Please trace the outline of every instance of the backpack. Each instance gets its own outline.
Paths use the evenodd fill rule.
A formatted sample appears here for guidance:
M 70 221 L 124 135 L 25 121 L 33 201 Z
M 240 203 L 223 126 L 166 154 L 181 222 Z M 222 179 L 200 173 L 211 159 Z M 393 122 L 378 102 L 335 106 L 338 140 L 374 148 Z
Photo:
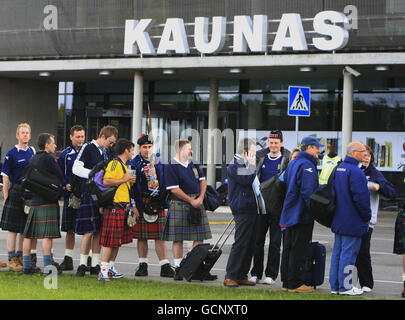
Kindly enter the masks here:
M 309 208 L 312 215 L 315 220 L 322 225 L 331 228 L 335 212 L 335 205 L 333 187 L 333 182 L 335 178 L 336 172 L 339 165 L 335 167 L 335 168 L 327 184 L 316 191 L 310 196 L 309 204 Z
M 104 185 L 103 182 L 104 174 L 109 162 L 101 161 L 90 171 L 89 176 L 86 182 L 86 191 L 91 198 L 101 207 L 105 207 L 111 205 L 113 201 L 115 194 L 119 186 L 112 186 L 114 187 Z M 124 174 L 127 172 L 124 166 L 120 160 L 119 162 L 122 167 Z
M 265 181 L 260 184 L 260 189 L 264 199 L 267 213 L 273 218 L 279 221 L 280 219 L 286 194 L 287 188 L 285 182 L 280 180 L 279 177 L 282 174 L 280 173 Z

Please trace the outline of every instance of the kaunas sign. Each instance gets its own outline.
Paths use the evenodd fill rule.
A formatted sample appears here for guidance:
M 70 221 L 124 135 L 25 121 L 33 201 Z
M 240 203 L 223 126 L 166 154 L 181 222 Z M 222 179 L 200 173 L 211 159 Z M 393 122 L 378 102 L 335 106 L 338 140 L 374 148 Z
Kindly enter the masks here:
M 183 19 L 179 18 L 168 18 L 164 26 L 157 49 L 153 45 L 148 31 L 153 24 L 153 19 L 126 20 L 125 29 L 124 55 L 158 55 L 177 54 L 186 55 L 190 53 L 190 48 Z M 257 53 L 266 53 L 268 43 L 268 19 L 266 15 L 254 15 L 252 20 L 251 16 L 240 15 L 233 18 L 233 38 L 232 53 L 245 53 L 249 51 Z M 348 24 L 348 19 L 344 13 L 333 11 L 323 11 L 316 14 L 313 20 L 313 31 L 317 34 L 312 39 L 313 46 L 320 51 L 332 51 L 344 48 L 349 40 L 349 35 L 343 24 Z M 221 52 L 224 47 L 227 34 L 227 18 L 218 16 L 212 18 L 212 31 L 209 38 L 209 19 L 205 17 L 196 17 L 194 24 L 194 45 L 196 50 L 202 54 L 213 54 Z M 295 51 L 307 51 L 308 47 L 301 17 L 296 13 L 287 13 L 282 15 L 270 52 L 281 52 L 287 49 Z

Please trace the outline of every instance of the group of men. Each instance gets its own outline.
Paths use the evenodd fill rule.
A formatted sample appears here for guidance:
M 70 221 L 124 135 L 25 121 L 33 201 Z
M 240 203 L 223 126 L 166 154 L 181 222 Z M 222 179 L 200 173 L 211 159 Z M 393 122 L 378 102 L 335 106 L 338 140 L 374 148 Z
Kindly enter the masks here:
M 65 253 L 63 261 L 60 265 L 53 261 L 58 271 L 73 270 L 73 254 L 75 243 L 75 235 L 81 235 L 80 261 L 76 271 L 77 276 L 82 277 L 88 272 L 92 275 L 98 275 L 99 280 L 106 281 L 123 277 L 116 269 L 115 261 L 120 247 L 137 239 L 139 264 L 134 276 L 148 276 L 148 240 L 155 240 L 155 248 L 161 268 L 159 276 L 183 280 L 178 270 L 183 256 L 183 241 L 190 240 L 196 245 L 212 237 L 207 216 L 202 204 L 206 188 L 205 175 L 197 164 L 192 163 L 192 148 L 189 140 L 178 140 L 175 145 L 176 155 L 163 171 L 163 165 L 153 151 L 153 138 L 144 134 L 137 140 L 139 152 L 135 157 L 135 144 L 126 139 L 118 139 L 118 130 L 112 126 L 106 126 L 102 128 L 97 139 L 85 144 L 85 129 L 80 125 L 74 125 L 70 132 L 71 145 L 61 152 L 56 160 L 63 175 L 64 201 L 61 227 L 61 231 L 66 232 Z M 24 188 L 21 187 L 21 178 L 23 171 L 35 153 L 35 149 L 29 146 L 31 135 L 31 129 L 28 124 L 20 124 L 17 129 L 18 144 L 6 154 L 2 174 L 4 181 L 4 198 L 5 202 L 0 225 L 2 229 L 8 231 L 7 246 L 10 270 L 23 272 L 22 253 L 22 235 L 26 219 L 24 207 L 27 202 Z M 101 163 L 105 164 L 102 182 L 104 186 L 116 189 L 112 202 L 102 208 L 86 187 L 86 183 L 92 170 Z M 166 241 L 173 241 L 174 270 L 167 257 Z M 191 208 L 200 213 L 201 220 L 197 225 L 187 219 Z M 32 266 L 36 268 L 36 240 L 34 238 L 31 250 Z M 213 280 L 217 277 L 208 274 L 206 279 Z M 17 244 L 18 233 L 20 238 Z
M 256 152 L 256 141 L 246 137 L 239 142 L 234 160 L 228 167 L 229 202 L 236 225 L 235 238 L 227 264 L 224 285 L 228 287 L 237 287 L 241 285 L 253 286 L 257 283 L 274 284 L 280 268 L 283 291 L 305 293 L 314 291 L 314 287 L 305 285 L 303 272 L 309 246 L 312 240 L 314 220 L 309 209 L 309 198 L 319 187 L 319 178 L 317 168 L 317 160 L 324 147 L 316 138 L 309 136 L 302 139 L 299 150 L 294 150 L 292 155 L 283 148 L 283 137 L 281 131 L 275 129 L 269 133 L 268 147 Z M 351 142 L 347 148 L 347 154 L 340 166 L 336 169 L 339 158 L 331 149 L 321 175 L 321 184 L 327 183 L 333 171 L 337 169 L 334 184 L 336 210 L 332 226 L 335 238 L 330 271 L 331 292 L 335 294 L 357 295 L 361 292 L 349 281 L 353 268 L 346 267 L 355 266 L 361 238 L 367 231 L 371 217 L 370 202 L 370 195 L 365 174 L 360 168 L 366 148 L 361 142 Z M 285 191 L 282 197 L 282 207 L 280 216 L 267 207 L 263 215 L 261 187 L 265 181 L 275 177 L 285 184 Z M 271 232 L 264 280 L 262 281 L 263 269 L 263 250 L 267 231 Z M 247 279 L 252 260 L 251 278 Z M 283 238 L 283 249 L 280 258 L 280 246 Z
M 61 231 L 66 232 L 65 255 L 62 264 L 52 263 L 61 270 L 73 270 L 73 252 L 75 244 L 75 235 L 81 235 L 80 260 L 76 275 L 82 277 L 88 272 L 98 275 L 100 282 L 123 277 L 116 267 L 115 263 L 120 247 L 137 239 L 139 264 L 134 276 L 148 276 L 148 240 L 154 240 L 156 253 L 161 267 L 160 276 L 183 280 L 179 271 L 183 255 L 183 240 L 193 241 L 194 246 L 212 237 L 207 215 L 203 205 L 207 185 L 204 173 L 199 166 L 192 161 L 192 148 L 189 140 L 178 139 L 175 144 L 176 155 L 167 165 L 163 165 L 153 151 L 153 137 L 143 134 L 137 141 L 139 153 L 135 156 L 135 144 L 126 139 L 118 139 L 118 130 L 111 125 L 102 128 L 97 138 L 85 144 L 85 130 L 81 125 L 74 125 L 70 132 L 71 145 L 60 153 L 57 162 L 63 176 L 64 198 Z M 228 167 L 228 199 L 236 225 L 235 238 L 226 267 L 224 286 L 254 285 L 260 281 L 263 275 L 264 245 L 267 232 L 271 231 L 264 284 L 274 284 L 280 269 L 283 292 L 311 292 L 315 289 L 305 285 L 302 272 L 308 247 L 312 239 L 314 220 L 308 208 L 309 197 L 319 188 L 317 160 L 323 146 L 314 136 L 302 138 L 300 149 L 291 153 L 283 147 L 283 133 L 279 130 L 271 130 L 268 140 L 268 147 L 256 153 L 256 142 L 248 137 L 239 141 L 234 159 Z M 356 294 L 355 290 L 344 285 L 344 268 L 348 265 L 354 265 L 359 236 L 366 232 L 371 215 L 370 200 L 366 177 L 359 167 L 363 157 L 365 148 L 360 142 L 351 142 L 347 148 L 347 155 L 335 173 L 336 211 L 332 230 L 335 234 L 335 244 L 331 262 L 330 281 L 333 293 Z M 7 246 L 10 270 L 22 272 L 22 236 L 27 219 L 24 210 L 26 191 L 20 184 L 23 171 L 35 153 L 35 149 L 29 146 L 32 131 L 27 123 L 18 125 L 16 136 L 18 144 L 7 152 L 2 170 L 5 203 L 0 223 L 1 228 L 8 231 Z M 116 189 L 112 203 L 101 207 L 86 187 L 86 182 L 95 167 L 101 163 L 105 164 L 102 182 L 104 186 Z M 260 186 L 264 182 L 275 177 L 285 183 L 286 189 L 279 212 L 272 212 L 265 204 Z M 167 257 L 166 241 L 173 241 L 174 270 Z M 36 262 L 36 238 L 30 241 L 32 264 Z M 360 230 L 354 237 L 347 234 L 347 223 L 355 223 L 348 228 Z M 333 170 L 327 167 L 328 173 L 320 177 L 326 182 Z M 208 273 L 205 280 L 214 280 L 218 277 Z M 247 278 L 252 262 L 251 279 Z M 284 248 L 280 254 L 281 240 Z

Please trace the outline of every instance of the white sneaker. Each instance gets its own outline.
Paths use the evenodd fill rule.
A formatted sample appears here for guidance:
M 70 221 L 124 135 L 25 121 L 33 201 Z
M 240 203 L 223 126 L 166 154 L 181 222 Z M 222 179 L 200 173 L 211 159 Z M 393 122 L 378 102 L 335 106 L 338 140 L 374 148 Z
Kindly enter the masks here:
M 349 296 L 362 295 L 363 293 L 363 291 L 362 290 L 355 287 L 352 287 L 352 289 L 342 292 L 339 292 L 339 295 L 351 295 Z
M 363 286 L 361 290 L 364 292 L 368 293 L 372 291 L 372 289 L 368 287 L 364 286 L 364 288 Z
M 331 295 L 332 294 L 338 295 L 340 293 L 337 291 L 331 291 Z
M 258 282 L 259 284 L 259 278 L 258 280 L 257 276 L 252 276 L 249 280 L 257 284 Z
M 267 277 L 266 277 L 263 282 L 263 284 L 267 284 L 270 285 L 275 283 L 275 280 L 271 279 L 273 278 Z

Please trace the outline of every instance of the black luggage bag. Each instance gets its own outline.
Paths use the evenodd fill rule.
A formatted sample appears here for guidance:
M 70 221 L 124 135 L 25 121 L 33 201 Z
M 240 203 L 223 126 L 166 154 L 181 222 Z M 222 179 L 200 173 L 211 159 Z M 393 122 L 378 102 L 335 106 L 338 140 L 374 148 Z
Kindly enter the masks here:
M 322 285 L 324 281 L 325 274 L 326 252 L 326 247 L 318 242 L 312 242 L 308 248 L 306 262 L 304 268 L 304 281 L 305 285 L 314 287 Z
M 226 238 L 219 247 L 218 245 L 222 238 L 225 234 L 232 223 L 233 219 L 227 224 L 227 226 L 215 245 L 212 245 L 208 243 L 200 244 L 194 247 L 182 260 L 180 264 L 179 274 L 188 281 L 194 280 L 198 280 L 203 281 L 217 261 L 222 253 L 222 248 L 225 243 L 231 234 L 235 227 L 231 228 Z

